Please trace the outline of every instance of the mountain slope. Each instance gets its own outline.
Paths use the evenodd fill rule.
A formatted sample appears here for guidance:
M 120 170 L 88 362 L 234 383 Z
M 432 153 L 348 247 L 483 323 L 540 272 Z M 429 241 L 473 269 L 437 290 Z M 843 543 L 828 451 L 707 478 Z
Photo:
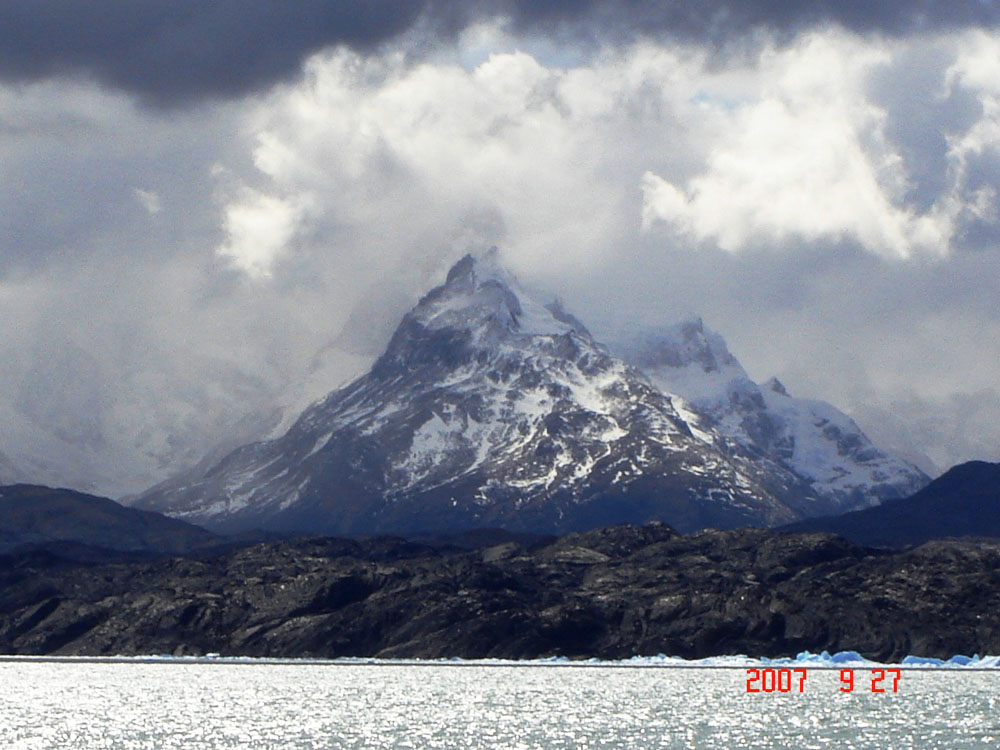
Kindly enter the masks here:
M 911 497 L 889 501 L 880 506 L 857 511 L 834 517 L 808 519 L 786 526 L 783 530 L 802 532 L 823 532 L 834 533 L 863 545 L 898 547 L 949 537 L 981 536 L 986 537 L 1000 537 L 1000 463 L 969 462 L 954 467 Z
M 523 290 L 490 253 L 478 259 L 467 256 L 451 269 L 444 284 L 431 291 L 403 319 L 386 350 L 369 373 L 307 409 L 283 437 L 242 447 L 203 473 L 183 477 L 150 490 L 137 503 L 215 529 L 233 531 L 255 527 L 328 533 L 414 532 L 492 526 L 539 532 L 559 532 L 615 523 L 664 519 L 683 530 L 713 525 L 775 524 L 823 511 L 798 478 L 786 471 L 762 471 L 747 461 L 736 461 L 693 433 L 665 393 L 594 340 L 585 327 L 557 304 L 543 305 Z
M 918 468 L 878 450 L 850 418 L 826 402 L 791 397 L 776 377 L 761 386 L 753 382 L 718 334 L 706 328 L 699 317 L 670 328 L 630 333 L 611 339 L 611 351 L 642 370 L 661 389 L 674 395 L 675 405 L 695 433 L 737 460 L 773 462 L 802 480 L 827 508 L 826 513 L 837 513 L 878 504 L 884 500 L 909 496 L 928 483 L 928 479 Z
M 219 537 L 203 529 L 156 513 L 124 507 L 109 499 L 64 489 L 56 489 L 34 485 L 18 484 L 0 487 L 0 552 L 7 552 L 27 546 L 57 543 L 69 543 L 127 552 L 180 554 L 221 543 Z

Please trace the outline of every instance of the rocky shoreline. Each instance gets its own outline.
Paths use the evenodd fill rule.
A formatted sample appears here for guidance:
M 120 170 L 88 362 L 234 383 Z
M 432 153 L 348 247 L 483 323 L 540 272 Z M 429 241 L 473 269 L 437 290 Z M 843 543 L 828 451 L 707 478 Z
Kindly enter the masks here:
M 267 542 L 200 556 L 136 561 L 74 562 L 44 549 L 0 557 L 0 653 L 46 655 L 216 654 L 259 657 L 532 658 L 552 656 L 613 659 L 660 654 L 694 658 L 716 655 L 784 656 L 803 651 L 856 651 L 871 659 L 895 661 L 908 654 L 945 658 L 957 653 L 1000 653 L 1000 540 L 935 541 L 902 551 L 865 549 L 830 534 L 797 534 L 747 528 L 682 535 L 661 523 L 642 526 L 622 526 L 552 538 L 481 539 L 470 549 L 444 539 L 419 542 L 387 537 L 364 540 L 321 538 Z

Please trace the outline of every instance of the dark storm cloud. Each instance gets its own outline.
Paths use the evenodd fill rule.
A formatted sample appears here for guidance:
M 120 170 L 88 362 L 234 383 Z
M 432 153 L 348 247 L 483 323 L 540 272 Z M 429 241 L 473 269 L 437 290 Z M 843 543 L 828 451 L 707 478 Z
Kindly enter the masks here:
M 809 26 L 832 22 L 858 32 L 872 31 L 894 35 L 962 26 L 993 26 L 1000 23 L 1000 8 L 991 0 L 890 0 L 886 2 L 867 0 L 673 0 L 627 0 L 615 2 L 604 0 L 532 0 L 505 4 L 516 26 L 528 30 L 539 28 L 575 30 L 597 38 L 624 37 L 641 32 L 716 42 L 761 27 L 783 32 L 793 32 Z M 495 10 L 497 4 L 487 4 L 479 6 Z
M 409 29 L 422 13 L 424 3 L 401 0 L 298 0 L 288 3 L 269 0 L 43 0 L 1 0 L 0 5 L 0 75 L 10 79 L 33 79 L 55 74 L 80 72 L 96 76 L 102 82 L 164 103 L 209 95 L 233 96 L 273 82 L 296 71 L 304 56 L 326 45 L 344 43 L 362 50 Z
M 579 41 L 626 41 L 640 33 L 719 42 L 761 26 L 786 33 L 814 24 L 837 22 L 853 30 L 898 34 L 968 25 L 994 26 L 1000 23 L 1000 8 L 991 0 L 895 0 L 886 3 L 867 0 L 677 0 L 673 2 L 580 0 L 514 2 L 510 0 L 437 0 L 300 0 L 284 3 L 271 0 L 43 0 L 0 0 L 0 76 L 8 80 L 31 80 L 58 74 L 82 73 L 160 104 L 211 97 L 240 95 L 296 74 L 304 57 L 325 46 L 344 44 L 368 50 L 414 29 L 432 36 L 448 37 L 477 20 L 500 16 L 508 17 L 516 30 L 531 33 L 552 33 Z

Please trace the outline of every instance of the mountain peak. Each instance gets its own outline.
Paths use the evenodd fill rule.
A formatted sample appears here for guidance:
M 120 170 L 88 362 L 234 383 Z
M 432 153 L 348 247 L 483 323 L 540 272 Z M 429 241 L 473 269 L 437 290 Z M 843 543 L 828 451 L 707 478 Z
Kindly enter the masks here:
M 766 390 L 779 394 L 779 395 L 788 397 L 789 393 L 783 383 L 776 377 L 774 375 L 761 386 L 761 387 Z
M 506 346 L 525 347 L 534 343 L 540 346 L 559 346 L 569 343 L 562 338 L 575 336 L 590 341 L 590 335 L 581 324 L 564 310 L 558 301 L 546 304 L 536 295 L 525 290 L 516 277 L 501 264 L 497 248 L 491 248 L 480 254 L 463 256 L 449 271 L 444 283 L 431 290 L 406 314 L 396 330 L 386 350 L 376 363 L 372 371 L 375 376 L 393 378 L 403 373 L 412 374 L 419 372 L 431 375 L 438 367 L 479 366 L 498 357 Z
M 584 326 L 564 310 L 560 300 L 544 301 L 524 288 L 515 275 L 502 264 L 497 247 L 492 247 L 478 255 L 467 254 L 451 267 L 444 283 L 426 295 L 408 316 L 427 329 L 451 329 L 471 332 L 478 339 L 497 339 L 512 334 L 543 335 L 551 336 L 572 333 L 588 335 Z
M 262 527 L 346 534 L 502 525 L 508 528 L 579 529 L 610 522 L 674 519 L 684 530 L 707 525 L 738 526 L 760 519 L 770 524 L 799 516 L 775 494 L 784 489 L 734 463 L 712 445 L 694 436 L 667 394 L 655 388 L 643 374 L 607 352 L 559 302 L 527 291 L 501 264 L 496 250 L 460 258 L 441 283 L 404 316 L 385 352 L 369 372 L 308 408 L 283 436 L 237 449 L 203 474 L 155 489 L 139 501 L 146 507 L 166 507 L 179 516 L 227 529 Z
M 500 262 L 499 251 L 496 246 L 492 246 L 485 250 L 476 254 L 467 253 L 449 269 L 446 278 L 446 285 L 468 279 L 481 282 L 491 280 L 497 281 L 505 285 L 516 284 L 514 277 Z
M 723 338 L 712 330 L 705 327 L 703 320 L 699 315 L 681 323 L 675 327 L 675 340 L 678 344 L 676 349 L 681 366 L 692 364 L 700 365 L 705 372 L 717 371 L 729 366 L 738 365 L 737 361 L 729 351 Z
M 446 278 L 446 284 L 451 284 L 461 279 L 469 277 L 473 272 L 475 264 L 475 258 L 470 254 L 466 254 L 449 269 Z
M 139 503 L 221 529 L 262 528 L 344 534 L 500 526 L 546 532 L 661 518 L 681 529 L 777 523 L 858 503 L 881 485 L 892 469 L 847 418 L 824 404 L 782 398 L 782 410 L 774 409 L 728 350 L 724 340 L 697 318 L 644 334 L 630 331 L 623 358 L 596 341 L 559 301 L 531 292 L 501 264 L 497 250 L 462 257 L 439 284 L 403 317 L 384 353 L 366 374 L 310 406 L 279 438 L 240 447 L 205 471 L 153 489 Z
M 630 333 L 617 343 L 626 359 L 643 369 L 669 368 L 678 370 L 691 368 L 706 373 L 715 373 L 732 370 L 732 376 L 746 376 L 735 357 L 729 352 L 725 340 L 718 334 L 706 327 L 701 317 L 694 316 L 673 326 L 649 328 Z

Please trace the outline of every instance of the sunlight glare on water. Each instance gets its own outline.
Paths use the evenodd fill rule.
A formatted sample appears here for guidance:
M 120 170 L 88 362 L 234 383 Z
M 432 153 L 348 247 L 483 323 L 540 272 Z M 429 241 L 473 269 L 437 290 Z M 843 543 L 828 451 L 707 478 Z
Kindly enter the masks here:
M 958 673 L 947 670 L 905 670 L 898 693 L 872 694 L 860 678 L 853 694 L 840 693 L 839 671 L 809 669 L 804 692 L 747 694 L 745 669 L 530 665 L 524 666 L 259 663 L 161 663 L 0 661 L 0 747 L 22 750 L 71 747 L 128 749 L 159 747 L 214 748 L 548 748 L 583 749 L 832 747 L 845 748 L 996 748 L 1000 743 L 997 710 L 1000 671 Z

